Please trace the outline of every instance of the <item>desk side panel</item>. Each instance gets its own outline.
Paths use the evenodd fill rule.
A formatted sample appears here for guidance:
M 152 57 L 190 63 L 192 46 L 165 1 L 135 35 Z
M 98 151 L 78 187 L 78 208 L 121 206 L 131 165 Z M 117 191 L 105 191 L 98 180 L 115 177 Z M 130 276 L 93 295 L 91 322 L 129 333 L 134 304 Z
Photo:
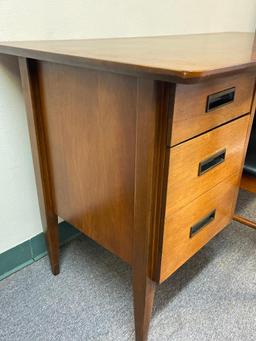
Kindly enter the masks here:
M 53 193 L 55 210 L 58 215 L 75 226 L 91 238 L 123 259 L 131 263 L 133 235 L 135 150 L 137 79 L 133 77 L 44 62 L 39 62 L 38 67 L 38 76 L 44 125 L 46 133 L 46 141 L 49 154 L 49 166 L 53 182 Z

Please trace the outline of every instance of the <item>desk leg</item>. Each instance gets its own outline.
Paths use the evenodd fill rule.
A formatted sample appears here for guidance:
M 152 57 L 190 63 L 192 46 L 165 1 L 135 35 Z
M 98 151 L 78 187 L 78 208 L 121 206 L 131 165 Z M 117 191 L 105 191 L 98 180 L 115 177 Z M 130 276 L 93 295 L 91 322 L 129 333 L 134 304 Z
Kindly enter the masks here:
M 135 196 L 134 219 L 133 257 L 133 262 L 132 266 L 133 272 L 134 318 L 135 316 L 135 327 L 136 341 L 146 341 L 148 333 L 149 325 L 154 297 L 155 287 L 155 283 L 149 279 L 150 257 L 150 248 L 152 227 L 151 225 L 153 209 L 152 210 L 154 179 L 154 150 L 156 134 L 156 114 L 154 104 L 154 87 L 152 81 L 145 81 L 138 79 L 138 86 L 137 118 L 136 135 L 135 179 Z
M 51 266 L 53 274 L 56 275 L 59 273 L 59 247 L 58 224 L 57 217 L 55 213 L 53 201 L 52 188 L 49 169 L 47 147 L 47 142 L 45 138 L 45 134 L 44 125 L 41 113 L 40 93 L 38 83 L 38 72 L 36 62 L 25 58 L 19 58 L 19 65 L 23 90 L 25 101 L 27 114 L 27 118 L 29 130 L 36 181 L 39 203 L 42 223 L 46 238 Z
M 136 341 L 146 341 L 148 333 L 152 310 L 156 285 L 156 283 L 152 281 L 147 277 L 142 275 L 140 272 L 135 270 L 133 274 L 133 286 L 134 308 L 135 330 L 136 337 Z
M 133 283 L 134 305 L 135 325 L 136 341 L 146 341 L 148 332 L 155 292 L 156 283 L 151 280 L 158 277 L 154 275 L 157 267 L 155 265 L 156 258 L 153 248 L 157 242 L 156 233 L 159 231 L 161 223 L 160 207 L 165 207 L 162 203 L 163 198 L 162 189 L 166 187 L 163 180 L 166 167 L 166 148 L 168 111 L 169 93 L 168 85 L 155 83 L 149 80 L 138 79 L 137 94 L 136 149 L 135 158 L 135 185 L 134 218 L 133 257 L 132 265 L 133 273 Z

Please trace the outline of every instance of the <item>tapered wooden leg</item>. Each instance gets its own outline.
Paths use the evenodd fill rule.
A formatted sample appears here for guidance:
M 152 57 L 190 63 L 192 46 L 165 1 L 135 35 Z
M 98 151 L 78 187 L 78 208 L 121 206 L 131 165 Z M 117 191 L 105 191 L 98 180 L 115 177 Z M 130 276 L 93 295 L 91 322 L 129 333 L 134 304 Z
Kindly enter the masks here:
M 149 80 L 138 79 L 137 96 L 136 146 L 135 169 L 135 184 L 134 217 L 133 254 L 132 265 L 133 275 L 134 310 L 136 341 L 146 341 L 148 334 L 156 285 L 152 280 L 158 281 L 158 264 L 156 254 L 153 249 L 157 244 L 157 232 L 160 228 L 162 215 L 161 210 L 165 205 L 161 203 L 164 197 L 163 193 L 164 183 L 163 179 L 168 176 L 164 174 L 167 151 L 166 147 L 168 112 L 167 108 L 169 101 L 167 94 L 170 91 L 166 84 L 159 85 Z
M 35 173 L 38 196 L 42 223 L 45 234 L 52 271 L 55 276 L 59 273 L 59 247 L 58 224 L 57 216 L 54 209 L 53 190 L 49 168 L 49 160 L 45 130 L 44 124 L 41 113 L 40 92 L 38 81 L 38 74 L 37 65 L 35 61 L 24 58 L 19 58 L 19 65 L 24 96 L 25 100 L 30 139 Z
M 156 283 L 147 278 L 148 277 L 140 278 L 139 274 L 133 273 L 133 287 L 134 305 L 134 309 L 135 329 L 136 341 L 146 341 L 147 339 L 151 317 L 155 291 Z
M 49 219 L 48 220 L 48 225 L 46 228 L 45 236 L 48 249 L 48 253 L 50 261 L 52 273 L 55 275 L 59 274 L 60 270 L 59 265 L 59 236 L 58 219 L 56 215 L 54 215 Z

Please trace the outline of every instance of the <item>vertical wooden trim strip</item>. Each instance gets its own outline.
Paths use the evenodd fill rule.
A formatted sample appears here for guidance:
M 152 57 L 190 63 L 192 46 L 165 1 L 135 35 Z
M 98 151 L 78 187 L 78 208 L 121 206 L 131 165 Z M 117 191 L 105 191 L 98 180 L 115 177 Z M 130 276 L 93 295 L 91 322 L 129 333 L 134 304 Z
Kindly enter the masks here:
M 151 230 L 153 179 L 154 172 L 153 171 L 156 128 L 156 122 L 154 82 L 138 79 L 137 88 L 137 108 L 136 131 L 135 172 L 135 188 L 134 213 L 133 259 L 132 265 L 133 275 L 133 285 L 134 307 L 136 341 L 146 341 L 148 332 L 155 291 L 155 283 L 149 278 L 148 267 Z
M 57 217 L 54 211 L 53 203 L 52 190 L 48 165 L 47 151 L 44 127 L 41 113 L 40 94 L 37 77 L 37 66 L 36 62 L 25 58 L 19 58 L 19 65 L 23 90 L 25 101 L 32 152 L 36 181 L 41 217 L 44 231 L 46 235 L 49 255 L 51 263 L 52 271 L 55 275 L 59 273 L 59 242 Z
M 164 227 L 166 206 L 167 185 L 169 169 L 170 149 L 169 144 L 171 136 L 173 114 L 176 86 L 175 84 L 163 82 L 157 82 L 157 114 L 158 118 L 157 123 L 157 133 L 155 157 L 155 172 L 154 177 L 155 181 L 154 208 L 154 221 L 152 222 L 153 228 L 151 240 L 152 244 L 150 248 L 152 257 L 149 263 L 151 264 L 150 275 L 153 280 L 159 283 L 160 278 L 162 251 Z
M 157 253 L 157 249 L 161 240 L 161 221 L 162 207 L 164 200 L 164 189 L 166 186 L 164 179 L 168 179 L 165 173 L 166 160 L 168 160 L 169 147 L 167 149 L 168 119 L 168 112 L 167 107 L 169 87 L 168 83 L 156 82 L 149 80 L 138 79 L 137 98 L 136 146 L 135 161 L 135 194 L 134 217 L 133 261 L 133 280 L 136 341 L 142 341 L 146 340 L 148 331 L 157 279 L 154 279 L 158 258 L 156 262 Z

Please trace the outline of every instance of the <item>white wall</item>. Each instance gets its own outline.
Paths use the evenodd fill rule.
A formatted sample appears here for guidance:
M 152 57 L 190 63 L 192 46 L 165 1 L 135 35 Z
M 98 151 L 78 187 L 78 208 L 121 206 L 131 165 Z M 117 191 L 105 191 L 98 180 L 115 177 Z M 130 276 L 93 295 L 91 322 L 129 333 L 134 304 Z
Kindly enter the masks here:
M 32 0 L 0 0 L 0 41 L 15 40 L 60 39 L 96 37 L 135 36 L 151 35 L 231 31 L 254 31 L 256 20 L 256 0 L 163 0 L 159 1 L 153 0 L 50 0 L 37 1 Z M 0 253 L 32 237 L 42 231 L 36 193 L 24 106 L 22 98 L 18 69 L 15 58 L 0 56 L 0 63 Z

